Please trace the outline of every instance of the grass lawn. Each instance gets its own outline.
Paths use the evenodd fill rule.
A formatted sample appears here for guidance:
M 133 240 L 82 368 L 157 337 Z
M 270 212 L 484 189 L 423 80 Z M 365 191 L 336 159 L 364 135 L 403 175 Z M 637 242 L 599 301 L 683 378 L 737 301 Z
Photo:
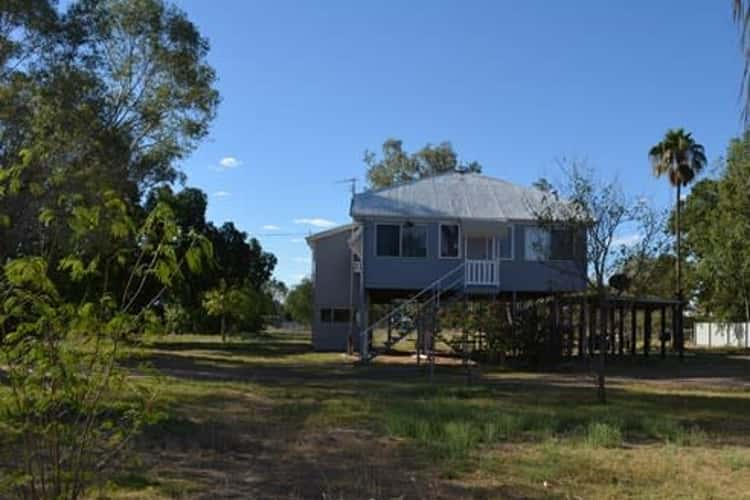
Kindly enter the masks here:
M 328 499 L 413 498 L 750 498 L 750 355 L 702 352 L 688 355 L 682 364 L 677 359 L 621 360 L 609 366 L 609 405 L 596 405 L 592 378 L 584 367 L 570 365 L 557 372 L 520 372 L 491 367 L 477 368 L 470 385 L 460 366 L 438 366 L 433 385 L 414 364 L 384 363 L 357 367 L 350 358 L 338 353 L 313 353 L 306 333 L 275 332 L 265 336 L 223 343 L 214 336 L 177 336 L 150 340 L 132 354 L 133 361 L 150 362 L 158 376 L 134 369 L 134 377 L 144 384 L 160 384 L 162 419 L 139 439 L 128 471 L 93 494 L 113 498 L 320 498 Z

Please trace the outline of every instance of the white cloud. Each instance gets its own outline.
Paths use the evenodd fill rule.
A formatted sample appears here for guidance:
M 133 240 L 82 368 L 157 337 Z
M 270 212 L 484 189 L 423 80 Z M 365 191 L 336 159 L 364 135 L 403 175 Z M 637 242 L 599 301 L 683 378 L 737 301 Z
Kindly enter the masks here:
M 292 259 L 292 260 L 297 263 L 310 263 L 311 261 L 310 257 L 296 257 Z
M 616 237 L 612 240 L 612 246 L 615 247 L 621 246 L 625 246 L 629 247 L 635 245 L 641 241 L 642 235 L 635 233 L 634 234 L 624 235 Z
M 231 195 L 232 194 L 226 191 L 218 191 L 213 193 L 213 196 L 216 197 L 220 198 L 227 197 Z
M 224 170 L 228 169 L 232 169 L 241 166 L 242 162 L 236 158 L 231 156 L 223 157 L 219 162 L 220 168 Z
M 299 218 L 294 220 L 294 224 L 303 224 L 321 228 L 326 228 L 331 227 L 336 225 L 336 223 L 327 219 L 321 218 Z
M 292 238 L 291 237 L 290 242 L 295 243 L 303 243 L 305 241 L 304 238 Z
M 267 225 L 263 225 L 262 228 L 264 230 L 273 231 L 277 231 L 281 229 L 280 227 L 272 224 L 265 224 Z

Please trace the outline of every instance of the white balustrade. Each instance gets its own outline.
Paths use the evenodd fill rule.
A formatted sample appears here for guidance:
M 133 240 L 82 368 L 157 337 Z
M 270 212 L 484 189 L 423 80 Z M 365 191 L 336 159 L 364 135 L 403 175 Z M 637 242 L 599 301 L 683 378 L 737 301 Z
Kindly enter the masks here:
M 466 259 L 465 282 L 467 286 L 495 286 L 499 285 L 499 261 L 495 260 L 470 260 Z

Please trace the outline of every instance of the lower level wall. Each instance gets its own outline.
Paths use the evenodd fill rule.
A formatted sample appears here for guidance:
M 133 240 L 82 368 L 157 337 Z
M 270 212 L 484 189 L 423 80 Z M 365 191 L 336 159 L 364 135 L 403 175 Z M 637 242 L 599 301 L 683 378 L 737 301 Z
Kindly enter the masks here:
M 327 351 L 346 352 L 348 346 L 349 336 L 352 330 L 349 324 L 342 324 L 317 322 L 313 326 L 312 337 L 313 347 L 315 351 Z M 358 345 L 358 333 L 359 327 L 354 329 L 353 340 L 355 350 Z

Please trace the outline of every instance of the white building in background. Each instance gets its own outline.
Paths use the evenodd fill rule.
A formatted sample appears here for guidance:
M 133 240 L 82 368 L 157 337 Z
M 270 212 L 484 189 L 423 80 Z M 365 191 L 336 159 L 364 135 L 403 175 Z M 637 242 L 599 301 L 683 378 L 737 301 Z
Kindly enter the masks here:
M 732 323 L 710 322 L 695 322 L 695 345 L 701 347 L 729 347 L 750 348 L 750 323 Z

